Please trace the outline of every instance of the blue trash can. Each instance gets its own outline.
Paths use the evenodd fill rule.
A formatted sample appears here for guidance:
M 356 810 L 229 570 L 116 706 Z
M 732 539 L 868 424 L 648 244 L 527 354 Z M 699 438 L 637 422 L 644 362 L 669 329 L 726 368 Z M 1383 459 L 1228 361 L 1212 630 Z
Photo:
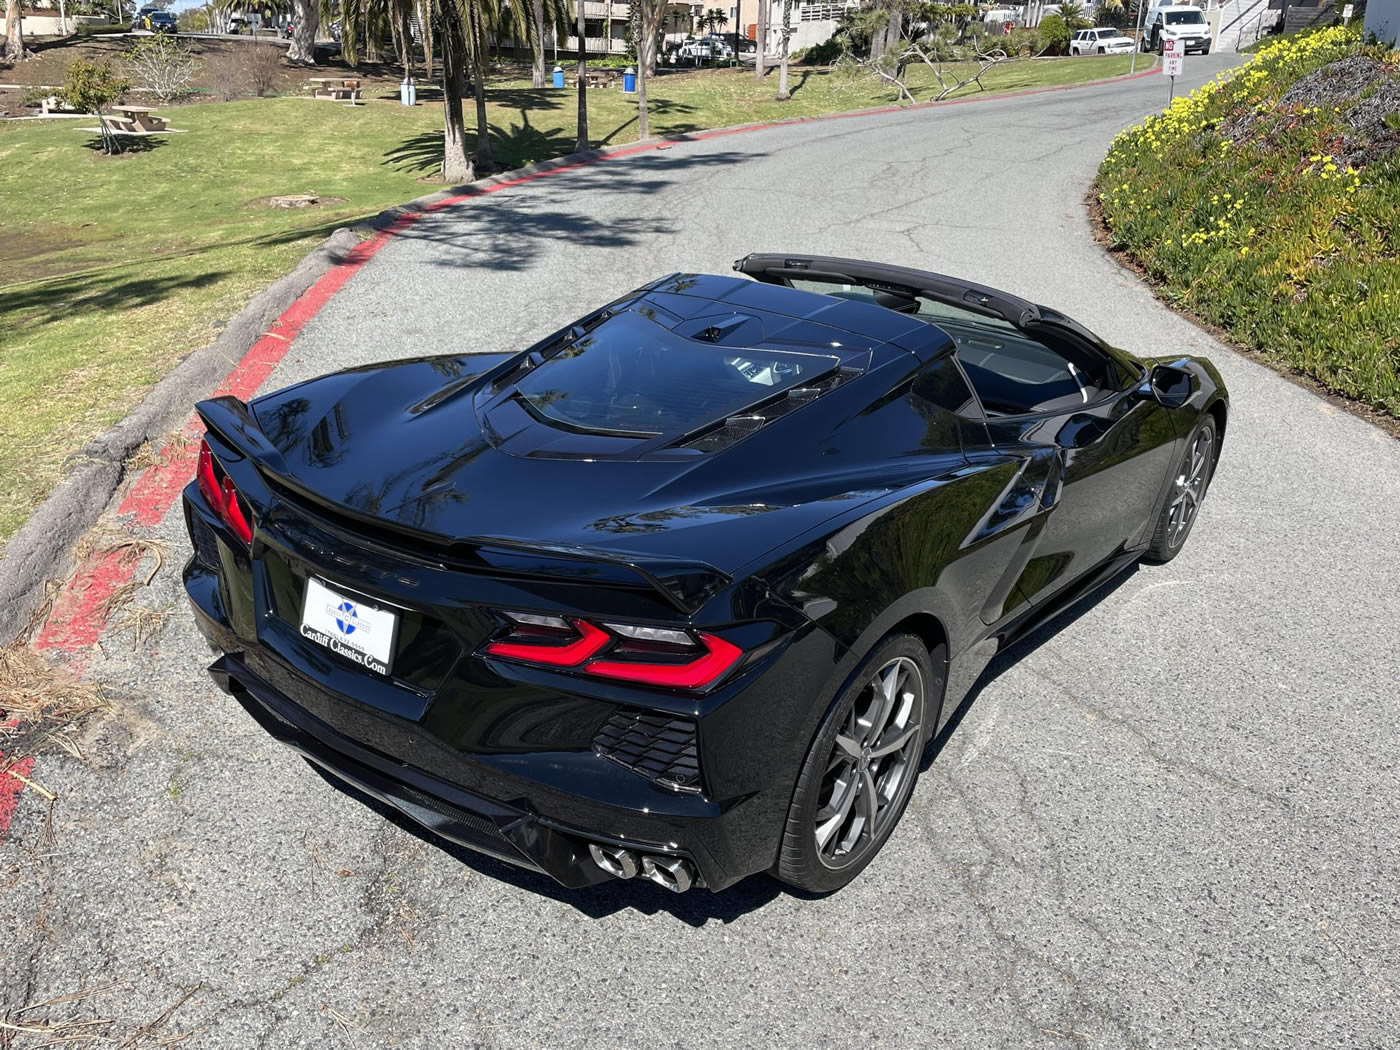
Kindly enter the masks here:
M 553 70 L 553 88 L 565 88 L 565 83 L 564 72 L 560 66 L 556 65 Z
M 633 68 L 629 67 L 624 71 L 623 78 L 623 91 L 629 93 L 636 93 L 636 74 Z

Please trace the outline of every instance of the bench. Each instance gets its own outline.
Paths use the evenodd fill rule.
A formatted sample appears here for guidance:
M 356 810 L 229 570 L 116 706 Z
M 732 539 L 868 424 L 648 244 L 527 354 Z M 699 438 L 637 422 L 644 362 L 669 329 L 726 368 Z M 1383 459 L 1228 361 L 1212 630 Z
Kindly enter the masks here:
M 343 101 L 354 107 L 361 99 L 360 80 L 350 78 L 317 78 L 309 78 L 309 82 L 313 85 L 313 98 L 336 101 Z
M 114 130 L 120 130 L 127 133 L 158 133 L 168 130 L 168 120 L 154 116 L 154 110 L 148 107 L 123 105 L 112 107 L 115 116 L 108 121 Z

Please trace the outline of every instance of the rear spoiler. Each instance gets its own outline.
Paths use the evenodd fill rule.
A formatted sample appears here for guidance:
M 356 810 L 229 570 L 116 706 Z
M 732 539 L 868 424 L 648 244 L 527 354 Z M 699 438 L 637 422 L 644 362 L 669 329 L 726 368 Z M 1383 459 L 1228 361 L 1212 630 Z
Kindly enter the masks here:
M 274 499 L 280 499 L 311 515 L 383 545 L 402 548 L 406 541 L 418 550 L 430 546 L 436 555 L 468 571 L 494 571 L 506 575 L 549 579 L 600 586 L 650 589 L 680 612 L 690 616 L 733 578 L 708 563 L 644 553 L 539 542 L 527 538 L 486 536 L 452 537 L 421 531 L 327 500 L 290 475 L 280 451 L 266 438 L 249 406 L 230 395 L 200 402 L 195 409 L 201 421 L 221 442 L 249 459 Z

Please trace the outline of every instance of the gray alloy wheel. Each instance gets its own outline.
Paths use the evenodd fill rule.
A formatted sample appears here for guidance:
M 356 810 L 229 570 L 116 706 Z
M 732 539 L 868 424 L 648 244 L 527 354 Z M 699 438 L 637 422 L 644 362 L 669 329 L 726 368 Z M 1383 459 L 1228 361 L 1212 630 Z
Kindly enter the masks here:
M 884 664 L 868 679 L 836 735 L 826 767 L 813 826 L 818 858 L 825 867 L 842 868 L 856 861 L 875 839 L 881 836 L 895 815 L 895 805 L 918 763 L 923 728 L 919 720 L 923 710 L 925 687 L 920 669 L 909 657 L 899 656 Z
M 946 646 L 938 645 L 933 654 L 913 635 L 893 635 L 875 647 L 850 678 L 818 730 L 802 766 L 789 812 L 774 874 L 787 884 L 813 892 L 831 892 L 849 883 L 873 859 L 896 826 L 913 791 L 926 742 L 936 722 L 941 704 Z
M 1218 435 L 1214 418 L 1208 414 L 1201 422 L 1189 440 L 1172 482 L 1166 502 L 1145 556 L 1148 560 L 1161 563 L 1171 560 L 1183 547 L 1197 518 L 1210 483 L 1218 456 Z

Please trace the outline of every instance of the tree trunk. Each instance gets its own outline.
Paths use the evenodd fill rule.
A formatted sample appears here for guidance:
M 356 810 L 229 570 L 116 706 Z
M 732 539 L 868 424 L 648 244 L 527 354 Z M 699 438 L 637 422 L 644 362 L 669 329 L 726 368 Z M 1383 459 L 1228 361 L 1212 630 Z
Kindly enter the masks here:
M 759 0 L 755 31 L 757 49 L 755 59 L 755 74 L 757 78 L 762 79 L 766 73 L 765 63 L 766 51 L 768 7 L 771 0 Z
M 417 9 L 420 29 L 423 39 L 425 62 L 424 76 L 426 80 L 431 80 L 433 76 L 434 56 L 434 40 L 432 28 L 431 6 L 423 0 L 419 0 Z
M 463 66 L 463 49 L 449 26 L 444 34 L 441 61 L 444 101 L 444 149 L 442 167 L 442 178 L 453 185 L 469 183 L 474 180 L 474 168 L 466 150 L 462 98 L 466 88 Z
M 287 56 L 289 62 L 315 65 L 314 43 L 320 24 L 320 8 L 318 0 L 293 0 L 294 30 Z
M 532 77 L 532 86 L 536 88 L 543 88 L 546 84 L 545 29 L 545 23 L 544 0 L 532 0 L 532 11 L 534 31 L 532 42 L 534 65 Z
M 14 62 L 27 57 L 24 45 L 20 7 L 20 0 L 6 0 L 6 16 L 7 24 L 6 35 L 0 46 L 0 56 Z
M 654 37 L 649 48 L 645 35 L 638 43 L 637 91 L 638 95 L 638 125 L 639 139 L 645 140 L 650 137 L 647 91 L 647 65 L 648 51 L 655 52 Z M 645 17 L 643 22 L 645 30 Z
M 791 31 L 791 6 L 792 0 L 783 0 L 783 21 L 781 39 L 780 72 L 778 88 L 775 96 L 775 100 L 784 101 L 790 98 L 788 85 L 789 58 Z
M 486 71 L 484 58 L 479 64 L 473 78 L 473 90 L 475 105 L 477 132 L 475 159 L 476 166 L 488 169 L 492 163 L 486 95 L 484 83 Z
M 586 152 L 590 147 L 586 93 L 585 18 L 583 0 L 575 0 L 577 11 L 577 35 L 578 51 L 577 74 L 577 129 L 576 152 Z

